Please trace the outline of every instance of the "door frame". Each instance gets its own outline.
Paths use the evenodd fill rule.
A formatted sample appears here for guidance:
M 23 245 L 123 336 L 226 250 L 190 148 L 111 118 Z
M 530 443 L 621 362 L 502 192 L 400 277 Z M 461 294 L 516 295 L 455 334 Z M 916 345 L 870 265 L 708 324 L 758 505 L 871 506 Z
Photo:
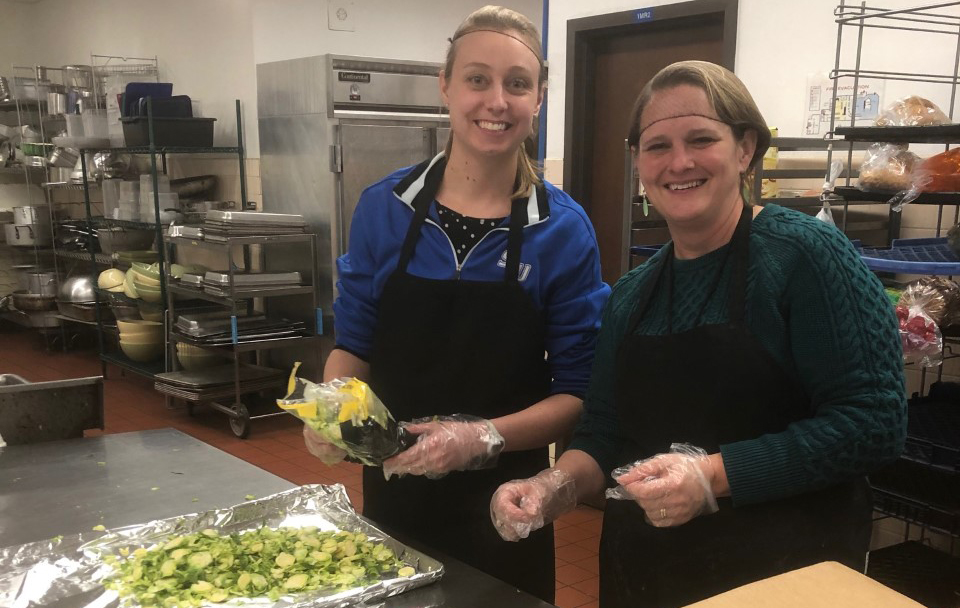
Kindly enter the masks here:
M 592 138 L 587 135 L 592 132 L 594 76 L 589 68 L 595 61 L 596 45 L 600 40 L 611 35 L 632 31 L 649 24 L 661 24 L 665 21 L 717 14 L 723 14 L 723 55 L 721 65 L 732 71 L 735 65 L 738 0 L 690 0 L 690 1 L 574 19 L 567 21 L 566 79 L 563 174 L 563 186 L 565 191 L 582 204 L 589 215 L 592 202 L 587 199 L 591 184 L 588 168 L 584 160 L 592 155 Z M 646 10 L 653 10 L 653 20 L 638 21 L 639 13 Z

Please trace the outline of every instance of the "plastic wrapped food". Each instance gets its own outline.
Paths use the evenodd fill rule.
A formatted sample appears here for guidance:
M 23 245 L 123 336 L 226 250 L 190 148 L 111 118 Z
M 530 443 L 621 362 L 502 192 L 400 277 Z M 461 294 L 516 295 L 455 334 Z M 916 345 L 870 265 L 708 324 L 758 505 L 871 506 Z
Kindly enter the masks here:
M 947 243 L 956 256 L 960 257 L 960 223 L 958 223 L 949 230 L 947 234 Z
M 960 324 L 960 286 L 955 282 L 947 278 L 936 276 L 929 276 L 912 282 L 903 290 L 898 303 L 909 308 L 916 306 L 922 307 L 924 311 L 937 325 L 942 327 Z
M 300 363 L 296 363 L 291 373 L 287 396 L 276 401 L 281 408 L 295 415 L 332 444 L 342 449 L 353 459 L 369 466 L 380 466 L 384 460 L 416 443 L 416 436 L 399 427 L 392 415 L 367 384 L 357 378 L 343 378 L 324 383 L 314 383 L 296 376 Z
M 875 122 L 875 126 L 926 126 L 950 124 L 950 118 L 931 101 L 918 96 L 909 96 L 900 99 L 889 105 Z
M 867 150 L 862 164 L 860 168 L 859 185 L 862 190 L 901 191 L 907 190 L 912 186 L 914 170 L 920 160 L 916 155 L 894 144 L 873 144 Z
M 896 306 L 896 312 L 899 322 L 899 330 L 905 363 L 916 363 L 922 367 L 934 367 L 942 363 L 942 353 L 943 345 L 941 332 L 937 325 L 924 309 L 928 302 L 917 297 L 912 304 L 901 303 Z
M 920 167 L 929 177 L 930 181 L 924 188 L 924 192 L 960 192 L 960 148 L 955 148 L 931 157 L 922 162 Z

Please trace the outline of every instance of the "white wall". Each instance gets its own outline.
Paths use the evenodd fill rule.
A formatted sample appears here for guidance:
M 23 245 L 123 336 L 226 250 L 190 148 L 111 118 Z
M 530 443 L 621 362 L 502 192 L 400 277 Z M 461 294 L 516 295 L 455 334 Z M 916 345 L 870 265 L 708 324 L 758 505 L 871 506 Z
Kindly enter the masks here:
M 737 36 L 736 72 L 750 90 L 769 124 L 778 127 L 781 136 L 801 136 L 804 90 L 808 74 L 829 72 L 834 66 L 837 37 L 837 28 L 833 12 L 838 2 L 833 0 L 740 0 Z M 563 156 L 564 136 L 567 20 L 628 10 L 639 7 L 636 3 L 622 0 L 593 0 L 589 4 L 578 0 L 551 0 L 549 7 L 549 41 L 548 56 L 551 66 L 549 88 L 547 158 L 560 160 Z M 942 35 L 866 29 L 864 39 L 863 69 L 953 74 L 956 38 Z M 887 81 L 884 104 L 906 94 L 923 94 L 948 111 L 950 86 Z M 844 60 L 841 67 L 853 67 L 856 44 L 856 28 L 844 27 Z M 891 9 L 913 7 L 923 3 L 916 0 L 885 0 L 881 5 Z M 646 0 L 641 6 L 657 6 L 675 3 L 662 0 Z M 960 14 L 956 7 L 939 11 Z
M 188 94 L 199 101 L 204 115 L 217 118 L 216 144 L 232 145 L 236 140 L 233 100 L 239 98 L 243 106 L 245 140 L 249 158 L 259 157 L 256 105 L 256 63 L 329 53 L 440 62 L 446 49 L 446 40 L 469 12 L 487 3 L 483 0 L 352 0 L 355 32 L 328 30 L 327 0 L 97 0 L 76 3 L 69 0 L 43 0 L 35 4 L 0 1 L 0 75 L 12 76 L 11 65 L 42 65 L 89 64 L 90 54 L 159 57 L 161 79 L 175 82 L 175 93 Z M 542 22 L 542 0 L 511 0 L 502 3 L 527 15 L 539 26 Z
M 217 145 L 235 145 L 236 139 L 234 100 L 239 98 L 247 118 L 246 143 L 251 156 L 258 156 L 258 135 L 255 126 L 256 95 L 252 40 L 251 0 L 97 0 L 93 2 L 72 2 L 68 0 L 45 0 L 14 13 L 15 27 L 30 32 L 31 41 L 17 53 L 17 62 L 57 66 L 74 63 L 89 64 L 91 54 L 137 57 L 158 57 L 161 80 L 174 82 L 174 94 L 186 94 L 199 101 L 204 116 L 217 118 L 215 135 Z M 0 5 L 6 23 L 7 11 L 22 5 L 6 3 Z M 6 67 L 0 62 L 0 73 L 6 73 Z
M 329 53 L 437 62 L 441 62 L 447 47 L 447 41 L 461 21 L 472 11 L 490 2 L 482 0 L 354 0 L 352 9 L 355 32 L 328 30 L 328 3 L 324 0 L 256 0 L 253 14 L 255 63 L 262 63 Z M 501 4 L 525 14 L 540 28 L 542 21 L 542 0 L 500 0 Z M 348 4 L 347 0 L 334 4 Z

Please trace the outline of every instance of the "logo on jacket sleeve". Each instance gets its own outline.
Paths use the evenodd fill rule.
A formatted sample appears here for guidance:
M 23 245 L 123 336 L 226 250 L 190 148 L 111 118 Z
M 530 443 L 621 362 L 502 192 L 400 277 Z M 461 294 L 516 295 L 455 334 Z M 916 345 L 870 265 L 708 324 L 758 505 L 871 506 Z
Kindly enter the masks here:
M 520 262 L 519 266 L 518 277 L 518 282 L 524 282 L 532 269 L 532 265 Z M 497 266 L 506 269 L 507 252 L 505 249 L 497 263 Z

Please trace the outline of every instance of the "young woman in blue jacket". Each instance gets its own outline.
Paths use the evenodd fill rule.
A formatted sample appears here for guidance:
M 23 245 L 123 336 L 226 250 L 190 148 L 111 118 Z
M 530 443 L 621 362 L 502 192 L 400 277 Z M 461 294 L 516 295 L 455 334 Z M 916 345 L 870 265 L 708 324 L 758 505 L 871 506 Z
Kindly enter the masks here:
M 596 236 L 582 208 L 563 192 L 540 179 L 523 146 L 533 132 L 545 88 L 546 74 L 537 30 L 527 18 L 507 8 L 487 6 L 471 14 L 453 35 L 439 83 L 450 115 L 451 135 L 445 152 L 416 166 L 399 170 L 365 189 L 353 218 L 348 252 L 338 260 L 338 298 L 334 306 L 337 345 L 325 365 L 324 380 L 350 376 L 366 380 L 398 420 L 415 421 L 406 428 L 419 435 L 416 445 L 385 462 L 382 470 L 364 467 L 364 514 L 390 531 L 457 558 L 552 603 L 554 595 L 554 549 L 552 528 L 546 527 L 521 544 L 503 542 L 489 520 L 488 507 L 493 491 L 505 481 L 528 477 L 548 466 L 547 446 L 566 435 L 578 421 L 590 371 L 600 313 L 610 290 L 601 280 Z M 340 455 L 307 427 L 304 435 L 311 451 L 328 461 Z

